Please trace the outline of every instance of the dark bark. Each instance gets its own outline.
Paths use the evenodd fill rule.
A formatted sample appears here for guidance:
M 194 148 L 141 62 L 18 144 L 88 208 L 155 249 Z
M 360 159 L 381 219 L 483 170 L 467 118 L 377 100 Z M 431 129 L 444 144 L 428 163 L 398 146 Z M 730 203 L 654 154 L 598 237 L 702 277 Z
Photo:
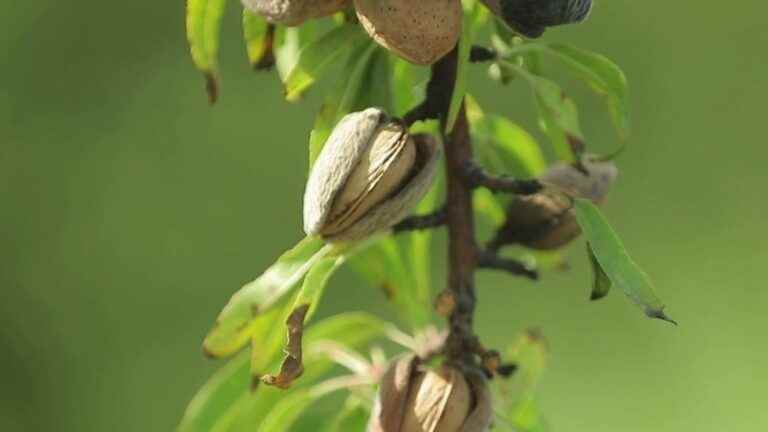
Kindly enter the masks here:
M 443 136 L 446 170 L 446 210 L 448 234 L 448 290 L 452 293 L 456 303 L 449 317 L 450 332 L 446 342 L 445 351 L 448 361 L 465 366 L 477 365 L 475 355 L 478 341 L 473 331 L 473 318 L 476 300 L 474 281 L 474 275 L 476 264 L 476 248 L 471 188 L 467 185 L 463 172 L 465 164 L 473 158 L 468 122 L 463 103 L 452 130 Z M 456 77 L 458 58 L 457 49 L 455 49 L 432 67 L 432 76 L 427 88 L 427 98 L 421 110 L 440 119 L 441 130 L 445 130 L 452 95 Z

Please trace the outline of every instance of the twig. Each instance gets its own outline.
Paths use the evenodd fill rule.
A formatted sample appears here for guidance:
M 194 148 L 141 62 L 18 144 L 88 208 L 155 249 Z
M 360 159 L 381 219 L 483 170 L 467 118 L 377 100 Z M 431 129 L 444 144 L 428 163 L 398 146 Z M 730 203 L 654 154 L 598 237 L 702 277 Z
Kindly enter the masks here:
M 462 167 L 465 179 L 469 186 L 473 188 L 480 187 L 484 187 L 494 192 L 503 192 L 514 193 L 520 195 L 531 195 L 542 190 L 542 184 L 537 179 L 516 179 L 504 176 L 494 176 L 487 173 L 482 167 L 471 161 L 467 161 Z
M 478 268 L 501 270 L 519 276 L 527 277 L 533 280 L 537 280 L 539 276 L 537 271 L 528 268 L 526 265 L 519 261 L 502 257 L 491 251 L 486 250 L 478 252 Z
M 432 213 L 421 215 L 410 216 L 394 226 L 393 231 L 394 233 L 398 233 L 406 231 L 425 230 L 424 229 L 436 228 L 446 224 L 447 219 L 447 215 L 445 207 L 443 207 Z
M 528 241 L 531 241 L 544 235 L 558 225 L 559 221 L 558 217 L 554 217 L 542 221 L 535 225 L 517 226 L 511 225 L 509 220 L 497 230 L 493 237 L 486 244 L 486 250 L 495 253 L 499 251 L 502 247 L 517 244 L 524 244 Z M 509 218 L 509 212 L 507 217 Z
M 423 102 L 413 108 L 404 115 L 402 117 L 402 121 L 406 127 L 410 127 L 416 122 L 425 120 L 430 118 L 426 112 L 425 105 L 427 105 Z
M 481 46 L 477 45 L 474 45 L 471 47 L 469 59 L 471 63 L 477 63 L 495 60 L 498 58 L 498 53 L 494 49 Z

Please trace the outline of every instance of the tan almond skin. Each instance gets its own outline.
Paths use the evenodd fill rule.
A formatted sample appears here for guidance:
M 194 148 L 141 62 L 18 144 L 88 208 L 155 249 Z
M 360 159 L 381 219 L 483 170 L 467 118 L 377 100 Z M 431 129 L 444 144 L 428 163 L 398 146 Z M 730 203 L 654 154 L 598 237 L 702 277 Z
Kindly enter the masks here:
M 582 161 L 583 171 L 569 164 L 562 163 L 554 164 L 540 177 L 540 181 L 547 186 L 545 190 L 534 195 L 517 197 L 510 205 L 506 224 L 520 232 L 534 232 L 535 236 L 519 240 L 523 245 L 536 250 L 556 250 L 568 244 L 581 234 L 581 229 L 571 207 L 571 202 L 563 193 L 575 197 L 589 199 L 600 205 L 605 199 L 618 174 L 615 164 L 609 161 L 600 161 L 590 155 L 585 155 Z
M 521 243 L 530 248 L 538 250 L 554 250 L 564 246 L 580 235 L 581 230 L 570 208 L 571 204 L 567 198 L 559 194 L 547 191 L 528 196 L 518 197 L 509 205 L 507 225 L 515 227 L 522 232 L 540 230 L 544 228 L 543 224 L 552 223 L 551 227 L 531 238 L 522 239 Z
M 251 11 L 266 18 L 269 22 L 282 24 L 288 26 L 296 26 L 301 24 L 308 19 L 320 18 L 340 11 L 347 7 L 352 2 L 349 0 L 242 0 L 243 5 Z
M 413 168 L 416 157 L 416 149 L 413 141 L 406 131 L 392 124 L 385 124 L 377 130 L 375 140 L 360 159 L 356 167 L 347 180 L 343 188 L 334 201 L 329 222 L 322 232 L 324 234 L 334 234 L 341 231 L 358 220 L 372 208 L 383 201 L 403 184 Z
M 470 414 L 472 403 L 472 392 L 463 375 L 457 370 L 447 366 L 444 366 L 436 370 L 429 370 L 418 372 L 412 379 L 400 432 L 458 432 L 462 430 L 465 421 Z
M 353 0 L 359 21 L 371 37 L 379 44 L 408 61 L 420 65 L 429 65 L 437 61 L 454 48 L 461 34 L 462 22 L 462 8 L 460 0 Z
M 402 124 L 389 118 L 385 112 L 377 107 L 345 115 L 335 127 L 317 158 L 310 173 L 305 190 L 303 214 L 305 233 L 310 236 L 319 235 L 329 242 L 345 242 L 361 240 L 379 232 L 387 230 L 402 220 L 428 191 L 433 181 L 441 151 L 439 142 L 427 134 L 410 135 Z

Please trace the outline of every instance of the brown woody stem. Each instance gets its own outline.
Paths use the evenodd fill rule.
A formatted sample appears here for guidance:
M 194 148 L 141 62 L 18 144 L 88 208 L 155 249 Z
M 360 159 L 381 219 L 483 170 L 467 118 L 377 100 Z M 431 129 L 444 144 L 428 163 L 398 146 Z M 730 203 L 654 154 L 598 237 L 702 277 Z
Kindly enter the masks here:
M 542 185 L 538 180 L 532 179 L 516 179 L 505 176 L 494 176 L 488 173 L 478 165 L 470 160 L 465 163 L 463 167 L 463 173 L 471 187 L 484 187 L 494 192 L 506 192 L 521 195 L 530 195 L 538 192 L 542 189 Z
M 445 292 L 452 300 L 448 321 L 450 330 L 444 346 L 444 352 L 448 362 L 463 368 L 479 368 L 479 356 L 487 364 L 491 359 L 495 369 L 496 357 L 490 358 L 473 331 L 473 322 L 476 300 L 474 274 L 479 266 L 503 270 L 519 275 L 535 278 L 536 274 L 517 262 L 501 258 L 492 252 L 480 252 L 476 242 L 472 198 L 473 189 L 481 186 L 496 191 L 531 194 L 540 190 L 541 186 L 537 180 L 517 180 L 509 178 L 491 176 L 474 163 L 468 120 L 463 102 L 451 131 L 443 133 L 446 173 L 446 202 L 444 208 L 431 215 L 417 216 L 407 219 L 395 227 L 395 231 L 429 228 L 445 224 L 448 232 L 448 286 Z M 442 132 L 446 129 L 451 100 L 455 85 L 458 61 L 458 47 L 432 66 L 425 100 L 403 116 L 402 121 L 407 126 L 426 119 L 439 119 Z
M 393 232 L 395 233 L 436 228 L 446 224 L 447 218 L 447 214 L 444 206 L 436 211 L 428 214 L 411 216 L 401 221 L 393 227 Z
M 445 344 L 445 353 L 449 362 L 464 366 L 476 366 L 475 348 L 479 342 L 473 331 L 473 317 L 476 299 L 474 285 L 474 275 L 476 264 L 476 247 L 472 201 L 472 189 L 467 183 L 463 174 L 465 164 L 473 158 L 468 123 L 463 103 L 452 130 L 443 136 L 445 152 L 446 176 L 446 214 L 449 240 L 448 249 L 449 270 L 448 281 L 448 289 L 454 296 L 456 305 L 449 317 L 450 332 Z M 427 88 L 427 97 L 420 109 L 440 119 L 441 129 L 445 130 L 456 78 L 458 59 L 457 48 L 433 65 L 431 78 Z
M 535 280 L 539 279 L 538 272 L 528 267 L 523 263 L 517 260 L 502 257 L 492 250 L 478 251 L 478 268 L 501 270 L 518 276 L 523 276 Z

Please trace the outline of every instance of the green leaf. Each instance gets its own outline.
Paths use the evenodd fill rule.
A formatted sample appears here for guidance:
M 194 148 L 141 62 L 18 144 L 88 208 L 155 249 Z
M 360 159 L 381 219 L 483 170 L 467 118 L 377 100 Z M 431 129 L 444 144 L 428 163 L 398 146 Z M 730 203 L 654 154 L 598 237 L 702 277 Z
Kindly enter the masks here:
M 408 267 L 403 250 L 393 236 L 389 235 L 381 238 L 369 248 L 351 259 L 352 266 L 370 285 L 383 290 L 388 299 L 394 306 L 396 310 L 410 326 L 413 330 L 421 328 L 430 321 L 431 299 L 420 300 L 416 281 Z
M 642 308 L 648 317 L 660 319 L 677 324 L 664 313 L 664 305 L 654 292 L 653 284 L 649 277 L 632 259 L 628 254 L 622 242 L 599 210 L 591 201 L 583 199 L 575 199 L 574 207 L 578 221 L 583 230 L 598 263 L 612 283 L 621 289 L 636 304 Z
M 593 287 L 590 300 L 598 300 L 608 295 L 611 287 L 611 281 L 597 260 L 591 246 L 588 242 L 587 247 L 587 251 L 593 274 Z
M 359 397 L 349 396 L 346 401 L 340 412 L 322 429 L 325 432 L 350 431 L 365 431 L 370 415 L 370 410 Z
M 463 0 L 462 3 L 464 11 L 464 16 L 462 26 L 462 35 L 458 45 L 458 59 L 455 83 L 451 97 L 445 129 L 446 133 L 450 133 L 452 130 L 463 102 L 466 90 L 466 76 L 469 63 L 469 59 L 470 51 L 475 39 L 475 34 L 484 24 L 487 20 L 488 14 L 487 8 L 480 4 L 475 0 Z
M 279 387 L 285 389 L 289 387 L 300 377 L 304 370 L 303 357 L 303 346 L 302 339 L 305 326 L 316 309 L 326 285 L 332 274 L 350 257 L 370 246 L 376 239 L 371 239 L 360 242 L 327 246 L 330 250 L 327 257 L 322 257 L 313 263 L 303 282 L 302 287 L 295 296 L 292 307 L 288 310 L 285 319 L 287 334 L 287 341 L 283 349 L 285 356 L 278 375 L 267 375 L 260 377 L 260 370 L 252 368 L 252 373 L 255 380 L 259 379 L 266 384 Z
M 358 108 L 360 101 L 373 83 L 366 79 L 366 73 L 369 69 L 373 55 L 376 51 L 377 45 L 372 42 L 360 44 L 351 51 L 347 66 L 343 69 L 338 88 L 322 105 L 310 135 L 309 154 L 309 164 L 310 170 L 336 124 L 343 116 Z M 350 71 L 348 75 L 344 75 L 346 71 Z
M 295 390 L 288 393 L 276 404 L 272 408 L 257 430 L 259 432 L 282 432 L 290 430 L 292 426 L 306 408 L 307 408 L 320 396 L 310 389 L 303 390 Z
M 380 107 L 390 114 L 394 113 L 392 89 L 393 85 L 392 81 L 393 71 L 391 61 L 392 57 L 387 50 L 386 50 L 370 40 L 368 49 L 364 52 L 363 56 L 369 57 L 363 80 L 363 87 L 364 91 L 359 92 L 352 109 L 353 111 L 373 106 Z
M 367 40 L 367 36 L 358 25 L 346 24 L 332 29 L 322 36 L 312 41 L 301 49 L 296 60 L 284 80 L 286 99 L 290 101 L 296 101 L 306 89 L 312 85 L 344 52 L 363 40 Z
M 584 138 L 580 128 L 577 108 L 575 104 L 555 82 L 534 74 L 524 68 L 510 62 L 503 61 L 499 63 L 510 69 L 523 78 L 530 84 L 535 93 L 535 98 L 543 119 L 543 126 L 553 142 L 556 154 L 559 159 L 569 162 L 577 160 L 578 156 L 584 145 Z
M 534 178 L 543 172 L 546 168 L 546 161 L 538 144 L 532 136 L 519 125 L 502 116 L 494 115 L 486 115 L 473 125 L 473 137 L 477 137 L 481 145 L 493 147 L 489 151 L 494 154 L 490 157 L 496 159 L 495 169 L 499 172 L 503 172 L 518 178 Z
M 424 299 L 420 298 L 415 280 L 412 278 L 404 259 L 404 255 L 396 240 L 391 236 L 387 236 L 377 243 L 383 255 L 386 270 L 394 282 L 391 287 L 391 299 L 399 312 L 403 314 L 414 330 L 424 327 L 430 320 L 431 302 L 429 298 Z
M 321 259 L 315 263 L 306 276 L 302 286 L 298 293 L 294 302 L 294 307 L 304 304 L 309 304 L 310 308 L 304 322 L 308 322 L 315 311 L 318 302 L 323 293 L 328 281 L 335 271 L 346 261 L 346 255 L 338 255 Z
M 311 326 L 307 330 L 304 341 L 307 347 L 305 355 L 305 370 L 300 379 L 295 384 L 291 391 L 304 389 L 313 386 L 331 370 L 335 364 L 324 354 L 313 351 L 312 347 L 319 342 L 331 340 L 350 349 L 360 348 L 374 338 L 382 336 L 389 327 L 389 324 L 371 315 L 363 313 L 345 313 L 331 317 Z M 276 404 L 285 397 L 287 391 L 269 386 L 259 386 L 255 393 L 255 397 L 248 393 L 244 393 L 230 414 L 231 418 L 223 417 L 219 424 L 226 427 L 219 430 L 230 432 L 253 429 L 265 420 Z M 275 356 L 271 369 L 279 367 L 279 359 Z
M 629 135 L 630 123 L 628 89 L 627 80 L 622 70 L 608 58 L 599 54 L 562 44 L 550 44 L 549 49 L 554 53 L 566 64 L 574 70 L 597 92 L 605 97 L 614 123 L 621 137 L 625 138 Z
M 198 432 L 209 431 L 219 418 L 224 415 L 230 407 L 234 405 L 242 394 L 248 392 L 249 378 L 249 357 L 247 352 L 242 352 L 217 371 L 200 389 L 188 405 L 178 428 L 178 432 Z
M 275 49 L 276 61 L 276 68 L 281 81 L 285 82 L 289 73 L 295 64 L 298 62 L 302 38 L 301 33 L 305 27 L 289 27 L 279 26 L 276 33 L 276 45 Z
M 626 77 L 621 69 L 613 62 L 605 56 L 589 51 L 563 44 L 529 43 L 515 48 L 511 51 L 516 53 L 534 51 L 548 54 L 559 60 L 573 71 L 596 92 L 605 97 L 609 112 L 620 136 L 625 139 L 629 134 L 630 124 L 628 88 Z
M 514 363 L 517 367 L 516 371 L 510 378 L 494 380 L 494 384 L 497 394 L 495 398 L 502 424 L 507 421 L 510 430 L 531 432 L 542 430 L 542 420 L 535 399 L 536 390 L 549 361 L 549 349 L 546 341 L 539 329 L 528 329 L 504 352 L 504 359 Z
M 258 278 L 242 287 L 231 299 L 219 315 L 214 326 L 205 338 L 204 345 L 205 352 L 214 357 L 221 357 L 229 355 L 240 349 L 250 338 L 253 332 L 253 327 L 259 323 L 258 318 L 264 314 L 295 286 L 299 283 L 315 262 L 321 259 L 331 251 L 331 247 L 324 247 L 322 239 L 308 236 L 292 249 L 284 254 Z
M 210 104 L 215 103 L 218 95 L 217 70 L 217 59 L 219 44 L 221 20 L 227 0 L 187 0 L 186 24 L 187 38 L 195 66 L 203 73 L 206 79 L 206 87 Z
M 416 67 L 410 63 L 398 57 L 394 58 L 392 86 L 393 100 L 393 112 L 401 113 L 406 112 L 417 104 L 419 100 L 416 89 Z
M 248 352 L 243 352 L 231 360 L 214 374 L 200 389 L 189 404 L 178 428 L 179 432 L 235 431 L 256 427 L 273 405 L 286 394 L 282 391 L 265 387 L 253 393 L 250 390 Z M 325 319 L 308 328 L 304 339 L 308 346 L 323 340 L 332 340 L 351 347 L 358 347 L 383 334 L 388 324 L 374 316 L 359 312 L 352 312 L 336 315 Z M 311 384 L 331 368 L 331 362 L 327 359 L 315 356 L 311 352 L 307 354 L 307 368 L 301 382 Z M 277 350 L 271 358 L 274 367 L 279 360 Z
M 432 298 L 431 255 L 431 249 L 430 247 L 434 230 L 416 230 L 408 234 L 407 238 L 409 245 L 412 280 L 414 285 L 414 295 L 417 304 L 428 308 Z M 437 210 L 439 205 L 438 200 L 443 195 L 441 186 L 443 176 L 438 176 L 429 192 L 415 208 L 415 214 L 428 214 Z M 422 317 L 414 317 L 414 322 L 420 321 Z
M 531 432 L 541 432 L 545 430 L 540 410 L 534 397 L 532 397 L 520 402 L 512 412 L 511 419 L 516 426 L 518 431 Z
M 268 60 L 267 56 L 271 56 L 271 46 L 274 35 L 274 27 L 271 27 L 264 18 L 251 12 L 247 9 L 244 9 L 242 22 L 244 39 L 245 39 L 247 52 L 249 61 L 252 67 L 257 68 L 261 67 L 266 60 Z
M 473 193 L 473 208 L 481 214 L 485 216 L 490 224 L 495 227 L 498 227 L 502 225 L 506 219 L 506 213 L 503 206 L 497 198 L 488 189 L 482 188 L 478 188 Z

